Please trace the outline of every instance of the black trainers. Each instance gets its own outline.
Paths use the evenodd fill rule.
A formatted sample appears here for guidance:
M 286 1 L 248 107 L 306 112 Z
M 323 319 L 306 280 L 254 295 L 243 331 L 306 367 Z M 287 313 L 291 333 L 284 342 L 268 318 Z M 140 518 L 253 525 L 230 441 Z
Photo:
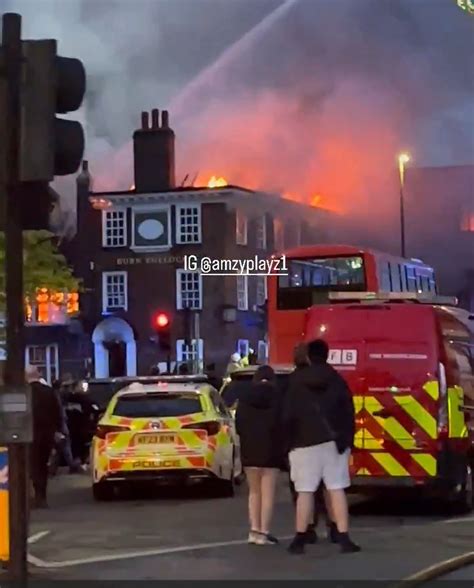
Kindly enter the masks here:
M 306 538 L 306 533 L 297 533 L 290 544 L 288 548 L 289 553 L 294 554 L 303 554 L 305 550 Z
M 331 522 L 327 527 L 327 536 L 330 542 L 334 544 L 338 544 L 339 542 L 339 533 L 337 529 L 337 525 L 333 522 Z
M 339 533 L 339 541 L 341 548 L 341 553 L 355 553 L 361 551 L 361 547 L 353 542 L 349 537 L 348 533 Z
M 308 544 L 314 545 L 318 542 L 318 538 L 315 527 L 314 525 L 309 525 L 306 534 L 305 542 Z

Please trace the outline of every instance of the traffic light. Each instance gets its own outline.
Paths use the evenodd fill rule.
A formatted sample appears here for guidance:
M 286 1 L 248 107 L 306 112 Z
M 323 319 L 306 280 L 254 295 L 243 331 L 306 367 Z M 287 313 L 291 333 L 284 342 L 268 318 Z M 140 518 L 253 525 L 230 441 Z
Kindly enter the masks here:
M 171 350 L 171 321 L 170 317 L 167 313 L 163 312 L 157 312 L 153 318 L 153 326 L 156 333 L 158 337 L 158 343 L 161 351 L 169 353 Z
M 86 88 L 86 76 L 83 64 L 77 59 L 57 56 L 57 42 L 53 40 L 28 41 L 22 41 L 22 51 L 24 63 L 24 81 L 21 97 L 19 172 L 20 187 L 19 196 L 22 202 L 22 210 L 29 210 L 29 214 L 23 218 L 23 230 L 49 228 L 49 216 L 54 204 L 54 194 L 47 184 L 57 176 L 69 175 L 77 171 L 83 158 L 85 141 L 83 128 L 79 122 L 56 117 L 56 114 L 64 114 L 78 110 L 83 102 Z

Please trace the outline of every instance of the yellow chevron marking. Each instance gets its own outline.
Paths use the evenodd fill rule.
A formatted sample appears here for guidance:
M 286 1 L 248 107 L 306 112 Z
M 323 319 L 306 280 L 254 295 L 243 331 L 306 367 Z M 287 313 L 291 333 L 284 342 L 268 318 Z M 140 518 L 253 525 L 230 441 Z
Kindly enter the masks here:
M 435 476 L 437 472 L 437 461 L 433 456 L 429 454 L 425 454 L 411 453 L 411 457 L 426 471 L 429 476 Z
M 437 439 L 437 423 L 435 419 L 412 395 L 409 402 L 402 398 L 394 398 L 400 406 L 415 422 L 419 426 L 433 439 Z
M 364 449 L 372 449 L 370 450 L 379 449 L 383 449 L 383 440 L 375 438 L 368 430 L 364 429 L 363 428 L 364 436 L 364 443 L 363 445 Z
M 416 447 L 416 443 L 413 437 L 395 418 L 385 418 L 377 417 L 373 415 L 373 417 L 376 421 L 388 434 L 391 440 L 395 441 L 397 443 L 404 449 L 412 449 Z M 369 412 L 371 413 L 375 412 L 384 406 L 373 397 L 370 397 L 370 404 L 368 407 Z M 367 448 L 374 448 L 376 447 L 371 447 L 367 446 Z
M 369 471 L 365 468 L 362 468 L 356 472 L 356 475 L 363 475 L 367 476 L 371 475 Z
M 362 396 L 354 396 L 353 399 L 355 414 L 359 413 L 362 409 L 364 406 L 364 397 Z
M 427 392 L 434 400 L 438 400 L 439 396 L 439 385 L 437 381 L 429 381 L 423 386 L 423 390 Z
M 385 470 L 389 475 L 394 476 L 408 476 L 410 475 L 406 469 L 389 453 L 371 453 L 371 455 Z

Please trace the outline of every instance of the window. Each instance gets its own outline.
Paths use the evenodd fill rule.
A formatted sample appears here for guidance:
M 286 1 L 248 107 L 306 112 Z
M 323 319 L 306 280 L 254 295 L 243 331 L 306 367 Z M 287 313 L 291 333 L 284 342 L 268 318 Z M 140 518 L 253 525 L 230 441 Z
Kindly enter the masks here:
M 27 367 L 34 366 L 38 368 L 43 378 L 50 384 L 59 378 L 59 359 L 58 344 L 50 344 L 48 345 L 37 345 L 27 346 L 25 352 L 25 363 Z
M 242 357 L 246 357 L 249 353 L 250 344 L 249 346 L 249 340 L 238 339 L 236 352 L 240 354 L 241 356 Z
M 204 348 L 203 350 L 204 343 L 203 339 L 199 339 L 196 343 L 196 340 L 192 340 L 190 344 L 186 344 L 185 340 L 180 339 L 176 341 L 176 357 L 178 363 L 186 363 L 188 364 L 197 360 L 199 361 L 199 367 L 202 371 L 204 360 Z
M 380 283 L 379 285 L 382 292 L 391 292 L 392 288 L 390 271 L 389 262 L 380 262 Z
M 127 243 L 127 233 L 126 210 L 122 209 L 111 210 L 103 211 L 102 216 L 102 231 L 103 237 L 102 241 L 103 247 L 124 247 Z
M 155 418 L 178 417 L 194 414 L 202 412 L 201 398 L 196 394 L 190 394 L 168 393 L 164 394 L 157 391 L 157 394 L 149 393 L 145 395 L 124 395 L 118 399 L 114 409 L 114 416 L 126 418 Z
M 302 243 L 302 225 L 299 221 L 295 226 L 295 241 L 294 246 L 297 247 L 301 245 Z
M 284 226 L 281 220 L 275 218 L 273 223 L 274 233 L 274 250 L 277 251 L 283 250 L 285 247 L 284 230 Z
M 277 279 L 277 306 L 278 310 L 305 309 L 315 304 L 328 303 L 328 292 L 335 291 L 365 292 L 367 288 L 365 273 L 364 259 L 360 256 L 350 256 L 346 257 L 312 258 L 287 260 L 288 275 L 280 275 Z
M 390 276 L 392 289 L 393 292 L 401 292 L 402 290 L 400 280 L 400 275 L 399 264 L 393 263 L 389 263 L 390 272 Z
M 474 232 L 474 213 L 467 210 L 463 212 L 461 220 L 461 231 L 470 232 Z
M 182 310 L 187 308 L 192 309 L 202 309 L 202 275 L 198 272 L 192 272 L 178 269 L 176 273 L 176 278 L 177 282 L 176 286 L 177 290 L 177 309 Z
M 237 283 L 237 310 L 244 311 L 248 310 L 248 276 L 244 275 L 240 275 L 236 277 Z
M 143 250 L 169 249 L 171 245 L 170 214 L 170 207 L 166 206 L 142 207 L 138 205 L 132 210 L 132 248 Z
M 259 249 L 265 250 L 267 247 L 266 224 L 266 215 L 262 215 L 257 219 L 256 238 L 256 248 Z
M 127 272 L 104 272 L 102 275 L 103 303 L 103 312 L 110 312 L 118 310 L 127 310 L 128 306 L 128 295 Z
M 236 243 L 239 245 L 247 245 L 248 239 L 248 219 L 242 211 L 238 210 L 236 212 Z
M 256 302 L 257 306 L 263 306 L 267 298 L 267 283 L 266 276 L 257 276 L 256 293 Z
M 258 362 L 263 364 L 267 362 L 268 360 L 268 346 L 266 342 L 261 340 L 259 342 L 258 340 L 257 356 Z
M 201 205 L 197 204 L 189 205 L 184 204 L 176 206 L 176 237 L 177 243 L 182 244 L 201 243 L 202 236 L 201 225 Z
M 413 266 L 405 265 L 406 280 L 407 286 L 407 291 L 412 292 L 417 292 L 417 278 L 415 269 Z
M 405 269 L 403 264 L 398 264 L 398 269 L 400 277 L 401 291 L 404 292 L 408 290 L 408 288 Z

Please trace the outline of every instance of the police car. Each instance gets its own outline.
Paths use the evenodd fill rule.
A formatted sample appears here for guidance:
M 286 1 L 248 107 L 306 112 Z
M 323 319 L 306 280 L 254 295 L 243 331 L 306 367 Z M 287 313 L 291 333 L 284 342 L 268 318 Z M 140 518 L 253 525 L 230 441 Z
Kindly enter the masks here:
M 196 377 L 183 378 L 170 376 L 152 384 L 136 382 L 120 390 L 112 399 L 98 425 L 91 447 L 91 466 L 94 498 L 98 500 L 106 500 L 114 496 L 116 488 L 124 484 L 151 482 L 206 481 L 222 496 L 233 496 L 235 481 L 242 473 L 238 440 L 233 419 L 219 394 L 206 380 L 196 381 Z

